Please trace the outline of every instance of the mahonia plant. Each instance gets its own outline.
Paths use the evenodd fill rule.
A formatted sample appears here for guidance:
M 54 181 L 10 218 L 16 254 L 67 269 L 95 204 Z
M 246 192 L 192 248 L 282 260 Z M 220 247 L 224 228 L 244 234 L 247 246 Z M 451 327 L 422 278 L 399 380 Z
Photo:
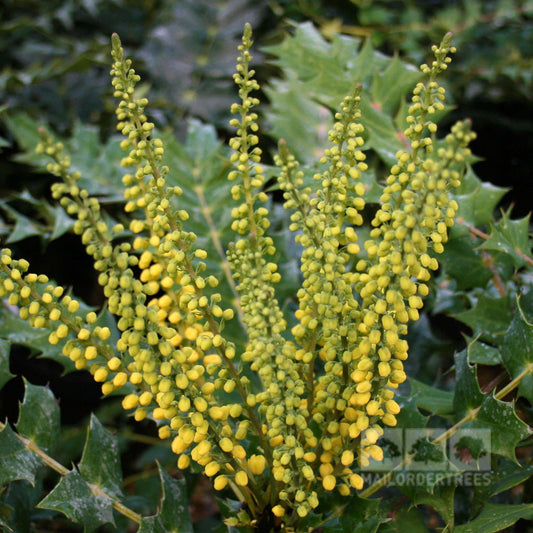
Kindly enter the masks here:
M 360 469 L 384 456 L 378 441 L 385 426 L 394 426 L 400 409 L 394 399 L 395 391 L 406 378 L 403 365 L 408 353 L 407 324 L 418 319 L 428 284 L 458 207 L 449 192 L 459 184 L 473 137 L 468 122 L 458 122 L 443 141 L 436 141 L 432 115 L 443 108 L 444 90 L 436 80 L 450 62 L 450 34 L 433 50 L 434 62 L 420 67 L 426 78 L 415 87 L 407 119 L 405 150 L 398 152 L 373 219 L 369 238 L 360 247 L 356 228 L 362 225 L 366 190 L 360 178 L 367 168 L 360 114 L 361 87 L 356 87 L 342 103 L 312 186 L 304 186 L 304 173 L 282 141 L 276 159 L 279 184 L 301 254 L 302 285 L 294 296 L 297 306 L 291 330 L 276 297 L 276 284 L 280 281 L 269 220 L 256 112 L 258 84 L 250 65 L 251 27 L 245 26 L 235 80 L 241 100 L 231 107 L 236 135 L 231 140 L 233 224 L 236 237 L 227 250 L 247 336 L 242 353 L 224 335 L 224 324 L 234 318 L 234 309 L 223 304 L 216 275 L 206 275 L 206 251 L 196 246 L 197 235 L 187 229 L 188 211 L 180 203 L 181 187 L 167 185 L 168 168 L 164 163 L 164 148 L 145 112 L 148 101 L 134 94 L 139 78 L 124 55 L 118 35 L 112 37 L 114 95 L 119 101 L 116 113 L 126 155 L 121 164 L 131 170 L 123 178 L 131 240 L 122 224 L 108 224 L 97 199 L 88 195 L 63 148 L 43 129 L 38 150 L 52 158 L 47 169 L 61 179 L 52 188 L 53 195 L 76 221 L 74 227 L 90 255 L 119 333 L 116 340 L 94 312 L 80 312 L 80 302 L 42 275 L 31 273 L 29 263 L 3 248 L 1 256 L 0 292 L 36 328 L 55 325 L 48 342 L 62 345 L 62 352 L 80 369 L 88 369 L 107 395 L 124 389 L 123 407 L 139 421 L 148 417 L 157 421 L 160 439 L 168 439 L 181 470 L 195 462 L 219 491 L 229 488 L 242 501 L 251 525 L 266 515 L 273 528 L 298 529 L 298 524 L 318 507 L 324 494 L 334 490 L 345 496 L 364 487 Z

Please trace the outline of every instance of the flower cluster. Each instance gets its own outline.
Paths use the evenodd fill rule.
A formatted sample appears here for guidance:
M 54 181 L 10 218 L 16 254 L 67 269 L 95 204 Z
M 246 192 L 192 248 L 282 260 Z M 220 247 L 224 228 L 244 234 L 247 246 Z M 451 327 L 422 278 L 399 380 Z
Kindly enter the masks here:
M 154 127 L 145 114 L 147 100 L 134 95 L 139 78 L 124 55 L 118 36 L 113 35 L 113 84 L 124 156 L 125 211 L 132 214 L 129 226 L 107 224 L 98 201 L 83 188 L 62 145 L 43 130 L 38 150 L 52 158 L 47 169 L 61 179 L 52 188 L 53 195 L 76 221 L 74 227 L 92 259 L 110 311 L 116 318 L 116 333 L 104 326 L 94 312 L 80 312 L 80 303 L 42 275 L 30 273 L 27 261 L 14 259 L 8 248 L 2 251 L 0 263 L 0 292 L 34 328 L 51 327 L 50 343 L 59 344 L 78 369 L 88 368 L 106 395 L 130 384 L 122 405 L 139 420 L 149 417 L 158 423 L 160 438 L 169 439 L 180 469 L 197 462 L 219 491 L 229 486 L 256 518 L 265 512 L 290 526 L 319 506 L 320 493 L 335 490 L 344 496 L 364 485 L 359 469 L 384 456 L 378 441 L 385 426 L 394 426 L 399 409 L 393 393 L 406 378 L 403 365 L 409 351 L 405 336 L 409 322 L 418 319 L 431 273 L 439 267 L 435 254 L 441 253 L 457 208 L 448 191 L 459 184 L 473 135 L 467 122 L 457 124 L 443 141 L 435 141 L 436 126 L 430 117 L 443 106 L 444 90 L 436 79 L 447 66 L 451 51 L 449 35 L 433 50 L 435 61 L 421 67 L 426 79 L 415 87 L 404 133 L 407 148 L 397 153 L 371 225 L 370 237 L 360 246 L 356 228 L 363 224 L 365 188 L 360 178 L 367 169 L 360 109 L 361 87 L 343 100 L 312 186 L 304 187 L 303 172 L 282 141 L 276 159 L 285 209 L 291 211 L 291 229 L 301 250 L 302 285 L 294 296 L 297 307 L 290 331 L 275 293 L 281 277 L 272 258 L 277 253 L 269 229 L 265 176 L 259 146 L 255 91 L 259 88 L 250 65 L 251 29 L 246 25 L 235 77 L 241 101 L 231 107 L 236 135 L 230 142 L 232 169 L 227 178 L 233 183 L 232 228 L 237 236 L 226 252 L 239 295 L 246 340 L 242 354 L 223 334 L 224 323 L 233 319 L 234 309 L 223 306 L 216 276 L 206 274 L 207 251 L 196 246 L 197 236 L 186 229 L 189 212 L 180 206 L 181 187 L 167 185 L 163 142 L 154 136 Z M 259 379 L 250 381 L 248 369 Z

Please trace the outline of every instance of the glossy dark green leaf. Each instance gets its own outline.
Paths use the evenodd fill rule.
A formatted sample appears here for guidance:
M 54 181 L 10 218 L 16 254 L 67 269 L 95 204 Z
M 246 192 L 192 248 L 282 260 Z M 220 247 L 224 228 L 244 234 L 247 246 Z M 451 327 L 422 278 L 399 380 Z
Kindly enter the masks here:
M 380 516 L 379 507 L 380 503 L 380 499 L 366 499 L 354 496 L 345 506 L 339 518 L 326 522 L 323 527 L 323 533 L 374 533 L 385 519 Z
M 529 237 L 529 215 L 513 221 L 507 213 L 503 213 L 501 219 L 492 228 L 489 239 L 482 244 L 481 248 L 490 250 L 503 251 L 512 257 L 516 269 L 526 266 L 527 262 L 526 257 L 531 257 L 531 243 Z
M 485 265 L 484 260 L 483 253 L 474 248 L 472 240 L 469 235 L 464 237 L 452 239 L 446 244 L 444 253 L 438 257 L 439 263 L 444 266 L 447 275 L 454 279 L 457 285 L 457 290 L 464 290 L 476 287 L 484 287 L 488 281 L 492 278 L 493 272 Z
M 327 134 L 333 123 L 331 114 L 328 109 L 309 98 L 300 91 L 294 90 L 280 90 L 281 86 L 278 82 L 273 82 L 270 87 L 266 87 L 265 91 L 272 103 L 267 114 L 268 121 L 271 125 L 269 132 L 275 139 L 284 138 L 289 149 L 301 163 L 311 163 L 316 160 L 317 156 L 323 155 L 323 151 L 327 140 Z
M 453 230 L 454 235 L 460 234 L 464 235 L 469 233 L 468 225 L 478 228 L 490 223 L 492 220 L 493 211 L 507 191 L 507 189 L 495 186 L 489 183 L 480 181 L 470 168 L 463 178 L 463 189 L 469 192 L 462 192 L 456 197 L 459 207 L 457 215 L 457 223 Z
M 453 412 L 453 392 L 441 390 L 421 382 L 413 378 L 408 379 L 410 385 L 411 391 L 410 395 L 418 408 L 425 410 L 433 414 L 445 415 Z
M 165 529 L 160 516 L 151 516 L 149 517 L 143 517 L 139 526 L 138 533 L 165 533 Z
M 465 413 L 480 406 L 483 401 L 484 396 L 479 386 L 477 376 L 476 367 L 469 364 L 467 354 L 468 348 L 455 355 L 455 370 L 456 380 L 454 398 L 454 412 L 459 419 L 463 417 Z
M 172 477 L 159 465 L 158 466 L 162 489 L 161 505 L 159 514 L 168 533 L 192 533 L 193 529 L 191 520 L 188 509 L 188 504 L 186 483 L 184 478 L 176 479 Z
M 46 452 L 50 450 L 58 437 L 60 432 L 60 411 L 56 400 L 51 390 L 47 387 L 33 385 L 25 380 L 25 389 L 24 398 L 20 408 L 19 418 L 16 427 L 18 432 L 29 439 Z
M 92 531 L 104 524 L 113 522 L 112 500 L 104 496 L 96 496 L 77 470 L 73 469 L 62 477 L 57 485 L 52 490 L 38 505 L 39 508 L 46 509 L 51 509 L 63 513 L 71 520 L 84 526 L 86 531 Z
M 417 81 L 421 78 L 422 74 L 420 70 L 401 61 L 397 56 L 395 56 L 384 71 L 374 75 L 374 79 L 372 84 L 371 95 L 373 102 L 381 109 L 388 113 L 395 113 L 405 95 L 411 91 Z
M 73 219 L 69 217 L 62 207 L 56 206 L 53 211 L 54 215 L 54 225 L 50 239 L 52 240 L 56 239 L 60 237 L 71 230 L 74 225 Z
M 435 486 L 433 492 L 428 492 L 424 490 L 420 490 L 420 487 L 408 487 L 412 490 L 407 491 L 402 487 L 402 491 L 408 494 L 414 505 L 428 505 L 437 511 L 443 519 L 446 525 L 453 528 L 454 520 L 454 498 L 456 487 L 454 484 L 446 484 L 442 486 Z
M 29 348 L 43 357 L 55 360 L 63 366 L 68 371 L 75 371 L 75 364 L 68 358 L 62 355 L 61 350 L 61 344 L 55 345 L 51 345 L 47 340 L 52 329 L 46 328 L 38 329 L 31 327 L 27 321 L 20 318 L 5 308 L 0 308 L 0 336 L 14 344 L 20 344 Z
M 143 518 L 139 531 L 139 533 L 193 533 L 193 528 L 191 519 L 188 508 L 188 501 L 187 497 L 186 484 L 184 479 L 176 479 L 172 477 L 158 464 L 162 493 L 160 507 L 158 514 L 152 517 Z
M 13 210 L 11 210 L 11 214 L 15 213 L 15 223 L 12 231 L 6 241 L 9 244 L 17 242 L 33 236 L 43 235 L 44 231 L 41 228 L 37 227 L 30 219 L 19 213 L 17 213 Z
M 11 344 L 6 340 L 0 339 L 0 390 L 14 375 L 10 371 L 10 348 Z
M 480 341 L 472 341 L 469 343 L 468 356 L 468 362 L 472 364 L 495 365 L 502 364 L 502 357 L 499 349 L 495 347 Z
M 368 134 L 368 146 L 374 149 L 388 166 L 392 165 L 397 161 L 396 154 L 398 150 L 405 149 L 405 145 L 402 141 L 402 134 L 396 130 L 392 117 L 381 110 L 375 107 L 365 93 L 363 93 L 361 103 L 362 122 Z
M 521 504 L 513 505 L 494 503 L 486 503 L 480 514 L 472 521 L 458 526 L 454 529 L 454 533 L 497 533 L 502 531 L 516 523 L 520 519 L 529 519 L 533 518 L 533 504 Z
M 84 479 L 90 483 L 99 487 L 109 494 L 116 496 L 122 496 L 122 477 L 119 452 L 117 439 L 108 431 L 104 428 L 95 415 L 91 415 L 90 423 L 84 448 L 81 460 L 78 466 L 80 472 Z
M 0 433 L 0 485 L 6 484 L 16 480 L 27 480 L 33 485 L 35 482 L 35 477 L 37 470 L 41 464 L 39 457 L 33 452 L 29 451 L 16 435 L 9 425 L 6 425 Z
M 400 428 L 422 428 L 426 426 L 429 418 L 421 413 L 417 407 L 416 398 L 411 395 L 407 396 L 401 396 L 397 395 L 394 399 L 399 405 L 401 409 L 400 413 L 396 416 L 399 429 Z M 413 388 L 411 386 L 411 393 L 413 392 Z
M 394 519 L 380 527 L 379 531 L 385 533 L 403 533 L 407 532 L 412 533 L 428 533 L 429 531 L 425 525 L 422 512 L 417 508 L 406 505 L 402 505 L 393 510 L 394 514 Z
M 533 323 L 529 322 L 522 309 L 521 304 L 521 300 L 518 300 L 518 309 L 505 336 L 502 348 L 502 359 L 505 367 L 513 379 L 523 374 L 518 390 L 518 394 L 526 398 L 533 403 L 533 373 L 530 369 L 533 362 Z M 532 300 L 533 290 L 521 299 L 525 300 Z
M 532 432 L 526 423 L 517 416 L 512 404 L 498 400 L 492 396 L 486 396 L 483 401 L 481 408 L 474 419 L 469 425 L 475 429 L 486 429 L 490 430 L 490 440 L 491 452 L 502 456 L 512 461 L 516 461 L 515 450 L 519 442 L 528 437 Z
M 533 475 L 533 465 L 521 464 L 519 465 L 509 462 L 506 467 L 500 470 L 494 480 L 487 488 L 487 492 L 491 497 L 513 488 L 523 483 Z
M 512 311 L 510 307 L 510 301 L 508 296 L 504 296 L 499 298 L 494 298 L 481 295 L 472 309 L 454 315 L 455 318 L 469 326 L 473 331 L 474 336 L 490 343 L 501 344 L 512 319 Z

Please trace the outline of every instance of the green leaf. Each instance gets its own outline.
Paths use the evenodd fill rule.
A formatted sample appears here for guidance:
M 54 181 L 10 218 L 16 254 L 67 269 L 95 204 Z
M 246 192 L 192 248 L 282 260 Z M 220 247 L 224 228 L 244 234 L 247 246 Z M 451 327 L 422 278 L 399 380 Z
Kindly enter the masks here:
M 6 484 L 16 480 L 27 480 L 33 485 L 35 482 L 35 475 L 41 463 L 39 457 L 33 452 L 29 451 L 8 424 L 0 433 L 0 485 Z
M 25 437 L 29 439 L 46 452 L 50 451 L 60 432 L 60 411 L 55 398 L 51 390 L 47 387 L 32 385 L 24 379 L 25 391 L 23 403 L 21 404 L 19 417 L 16 427 L 18 432 Z
M 455 359 L 455 371 L 456 379 L 454 399 L 454 412 L 458 418 L 462 418 L 465 413 L 480 406 L 484 399 L 484 395 L 480 389 L 477 377 L 476 367 L 469 365 L 467 356 L 468 348 L 456 354 Z
M 80 472 L 84 479 L 90 483 L 99 487 L 107 493 L 117 496 L 122 496 L 122 477 L 120 463 L 120 457 L 117 440 L 114 436 L 103 427 L 94 414 L 92 414 L 85 444 L 81 460 L 78 466 Z
M 11 343 L 5 340 L 0 339 L 0 389 L 2 389 L 5 384 L 14 376 L 10 371 L 10 349 Z
M 401 505 L 399 508 L 394 510 L 394 519 L 380 527 L 380 533 L 405 533 L 407 530 L 410 533 L 428 533 L 429 531 L 425 525 L 423 516 L 421 511 L 408 505 Z
M 395 56 L 383 72 L 375 73 L 371 93 L 373 103 L 386 112 L 391 114 L 395 112 L 398 108 L 405 95 L 411 91 L 417 81 L 421 79 L 422 73 L 418 69 L 403 62 L 396 56 Z
M 516 269 L 525 266 L 528 262 L 525 257 L 531 256 L 531 244 L 529 238 L 529 222 L 530 216 L 528 215 L 521 219 L 512 220 L 508 214 L 504 212 L 501 219 L 492 227 L 490 238 L 481 245 L 481 248 L 490 250 L 503 251 L 512 257 Z
M 429 417 L 423 415 L 418 409 L 415 398 L 411 396 L 395 396 L 395 400 L 399 405 L 401 409 L 399 414 L 396 416 L 399 429 L 400 428 L 424 428 L 426 425 Z M 413 390 L 411 387 L 411 393 Z
M 518 443 L 527 437 L 532 433 L 527 424 L 520 419 L 516 414 L 513 405 L 496 399 L 492 396 L 486 396 L 474 420 L 470 423 L 470 427 L 477 429 L 490 429 L 490 444 L 492 453 L 501 455 L 512 461 L 516 462 L 515 450 Z
M 532 476 L 533 476 L 533 465 L 518 465 L 515 463 L 506 463 L 503 469 L 498 470 L 494 480 L 487 488 L 487 492 L 490 497 L 492 497 L 510 489 L 524 482 Z
M 453 392 L 449 391 L 444 391 L 423 383 L 413 378 L 408 379 L 410 385 L 411 395 L 417 407 L 425 410 L 433 414 L 444 415 L 449 414 L 453 412 Z
M 453 528 L 454 520 L 454 498 L 456 486 L 452 484 L 441 486 L 437 484 L 434 488 L 433 493 L 428 492 L 415 487 L 410 487 L 410 498 L 414 505 L 429 505 L 438 512 L 449 527 Z M 402 490 L 406 492 L 403 487 Z
M 499 349 L 495 347 L 477 340 L 469 342 L 468 357 L 468 362 L 472 364 L 496 365 L 502 364 L 502 357 Z
M 188 503 L 185 479 L 176 479 L 172 477 L 158 464 L 159 473 L 161 481 L 162 491 L 161 505 L 159 515 L 168 533 L 193 533 L 193 529 L 191 520 L 188 509 Z
M 104 496 L 96 496 L 77 470 L 73 469 L 63 476 L 59 482 L 49 494 L 36 506 L 43 509 L 51 509 L 62 513 L 75 522 L 84 525 L 86 531 L 92 531 L 104 524 L 109 523 L 113 523 L 112 500 Z
M 344 507 L 343 511 L 339 518 L 326 522 L 323 527 L 323 533 L 374 533 L 385 519 L 381 517 L 379 511 L 380 499 L 365 499 L 354 495 Z M 337 505 L 332 502 L 332 506 Z
M 361 121 L 365 128 L 368 134 L 367 142 L 369 147 L 374 149 L 388 166 L 392 165 L 397 162 L 396 154 L 398 150 L 405 149 L 405 146 L 402 141 L 402 134 L 396 130 L 391 116 L 376 108 L 364 92 L 361 98 L 361 109 L 362 117 Z
M 158 514 L 152 517 L 143 518 L 138 533 L 193 533 L 193 528 L 188 509 L 188 503 L 185 480 L 172 478 L 158 463 L 159 474 L 161 482 L 162 492 L 160 508 Z
M 73 219 L 69 217 L 62 207 L 56 206 L 53 210 L 54 220 L 54 224 L 52 232 L 50 239 L 52 240 L 56 239 L 60 237 L 71 230 L 74 225 Z
M 463 185 L 464 189 L 468 190 L 468 193 L 458 194 L 455 198 L 459 207 L 457 214 L 457 219 L 458 225 L 454 226 L 452 233 L 453 236 L 464 235 L 469 233 L 468 227 L 462 226 L 463 223 L 475 227 L 482 226 L 488 224 L 492 221 L 493 211 L 507 191 L 507 189 L 495 186 L 489 183 L 480 181 L 470 167 L 462 181 L 467 183 Z
M 333 122 L 331 114 L 328 109 L 303 94 L 303 89 L 297 92 L 295 81 L 293 90 L 282 90 L 282 86 L 279 82 L 274 80 L 269 87 L 265 87 L 265 92 L 272 103 L 267 114 L 267 118 L 270 124 L 269 134 L 276 139 L 284 138 L 291 153 L 301 162 L 309 164 L 315 161 L 318 156 L 322 155 L 327 138 L 327 133 L 332 126 Z M 305 120 L 300 119 L 305 116 Z
M 519 383 L 518 394 L 528 399 L 529 403 L 533 403 L 533 325 L 525 315 L 523 307 L 531 307 L 531 303 L 533 299 L 533 290 L 530 290 L 528 293 L 518 300 L 518 310 L 513 319 L 504 339 L 502 349 L 502 359 L 506 369 L 513 379 L 524 373 L 526 373 Z
M 68 358 L 62 355 L 62 344 L 52 345 L 47 340 L 52 329 L 46 328 L 38 329 L 31 327 L 27 321 L 22 319 L 5 308 L 0 307 L 0 337 L 6 339 L 13 344 L 19 344 L 28 347 L 33 351 L 39 353 L 41 357 L 49 358 L 58 362 L 68 371 L 72 371 L 76 370 L 75 364 Z
M 497 533 L 512 525 L 520 519 L 533 519 L 533 504 L 522 504 L 514 505 L 491 503 L 487 503 L 483 508 L 480 514 L 472 521 L 458 526 L 454 529 L 454 533 Z
M 505 296 L 498 298 L 493 298 L 481 295 L 472 309 L 453 315 L 458 320 L 468 325 L 473 331 L 474 336 L 490 343 L 501 344 L 512 319 L 512 311 L 510 307 L 509 297 Z
M 6 241 L 9 244 L 17 242 L 33 236 L 42 235 L 44 231 L 36 226 L 30 219 L 14 210 L 10 208 L 9 213 L 15 220 L 15 224 L 13 229 Z
M 483 253 L 473 248 L 471 236 L 465 236 L 458 238 L 452 239 L 446 244 L 444 252 L 439 258 L 439 262 L 443 265 L 446 271 L 447 275 L 454 279 L 457 285 L 457 290 L 464 290 L 476 287 L 484 287 L 493 275 L 492 271 L 483 263 Z

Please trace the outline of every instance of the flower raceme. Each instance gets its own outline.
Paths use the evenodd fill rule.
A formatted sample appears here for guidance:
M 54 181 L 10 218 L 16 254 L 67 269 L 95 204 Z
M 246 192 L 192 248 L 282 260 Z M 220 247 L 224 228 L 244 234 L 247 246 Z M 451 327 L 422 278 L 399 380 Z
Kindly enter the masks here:
M 168 440 L 182 470 L 194 462 L 201 466 L 216 490 L 231 488 L 244 503 L 253 519 L 268 511 L 279 521 L 293 526 L 319 505 L 321 493 L 336 490 L 343 496 L 363 487 L 360 468 L 384 457 L 378 442 L 385 426 L 394 426 L 400 409 L 393 393 L 406 378 L 403 365 L 409 351 L 405 337 L 409 323 L 418 319 L 432 271 L 439 267 L 435 255 L 441 253 L 458 207 L 449 191 L 459 185 L 473 135 L 467 122 L 458 122 L 444 140 L 436 141 L 432 115 L 443 107 L 444 90 L 436 81 L 450 61 L 450 35 L 433 48 L 434 62 L 420 67 L 425 77 L 414 89 L 405 131 L 406 148 L 396 154 L 366 241 L 360 244 L 356 228 L 362 225 L 366 190 L 360 178 L 367 169 L 360 109 L 361 87 L 357 87 L 342 103 L 329 136 L 330 145 L 319 162 L 312 186 L 304 186 L 303 172 L 283 141 L 274 160 L 279 169 L 278 179 L 296 242 L 300 244 L 302 284 L 293 297 L 298 305 L 291 330 L 276 297 L 276 284 L 280 281 L 269 220 L 256 113 L 258 83 L 250 66 L 251 28 L 245 27 L 235 78 L 241 101 L 231 107 L 236 135 L 231 141 L 233 224 L 236 239 L 227 249 L 247 339 L 242 350 L 223 335 L 224 323 L 233 319 L 234 309 L 224 306 L 215 275 L 205 275 L 207 252 L 196 246 L 197 235 L 187 229 L 188 211 L 180 205 L 181 187 L 167 185 L 163 142 L 154 135 L 154 127 L 145 114 L 147 99 L 134 96 L 139 77 L 125 57 L 118 36 L 113 35 L 113 84 L 123 148 L 127 153 L 121 164 L 130 170 L 123 178 L 131 242 L 124 240 L 125 226 L 106 224 L 98 201 L 84 189 L 62 146 L 43 130 L 38 150 L 50 156 L 49 171 L 61 179 L 52 188 L 53 195 L 76 221 L 74 228 L 91 256 L 119 334 L 114 336 L 94 312 L 81 312 L 80 303 L 42 275 L 29 272 L 29 263 L 4 248 L 0 260 L 0 292 L 34 328 L 51 327 L 50 343 L 59 344 L 78 369 L 88 369 L 107 395 L 128 385 L 122 404 L 138 421 L 148 417 L 158 422 L 159 437 Z M 250 381 L 245 366 L 258 376 Z

